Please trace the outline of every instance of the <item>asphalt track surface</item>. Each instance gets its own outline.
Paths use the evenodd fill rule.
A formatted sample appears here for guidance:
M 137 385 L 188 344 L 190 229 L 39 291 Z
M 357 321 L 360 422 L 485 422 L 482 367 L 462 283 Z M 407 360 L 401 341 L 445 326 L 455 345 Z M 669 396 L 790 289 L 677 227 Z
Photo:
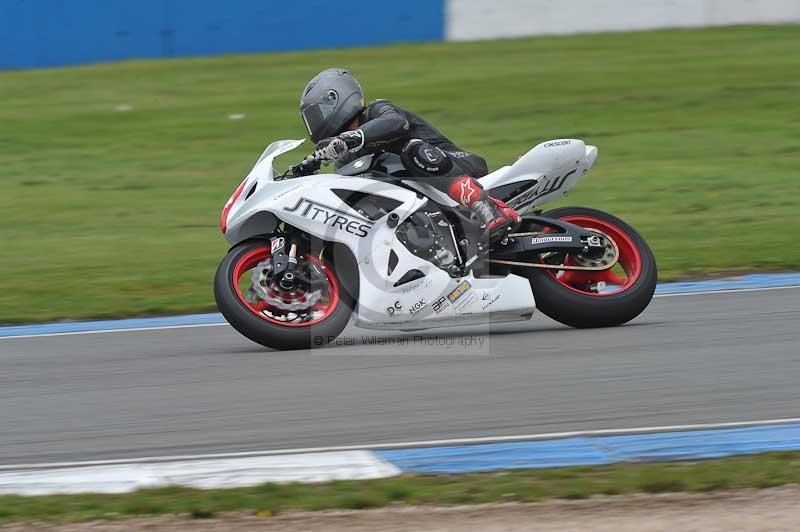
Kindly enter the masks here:
M 252 344 L 227 326 L 0 339 L 0 465 L 283 449 L 686 424 L 730 422 L 797 417 L 800 409 L 800 288 L 777 290 L 658 297 L 641 317 L 625 327 L 601 330 L 571 330 L 539 314 L 530 322 L 396 334 L 349 328 L 344 334 L 354 345 L 335 345 L 309 352 L 273 352 Z M 386 345 L 369 344 L 379 337 Z

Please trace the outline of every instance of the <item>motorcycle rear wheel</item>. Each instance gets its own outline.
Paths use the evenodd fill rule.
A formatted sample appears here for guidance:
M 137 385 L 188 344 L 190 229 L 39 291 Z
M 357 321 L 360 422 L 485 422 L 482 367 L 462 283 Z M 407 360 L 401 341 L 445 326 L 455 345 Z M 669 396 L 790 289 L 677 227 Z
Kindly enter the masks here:
M 339 335 L 346 326 L 353 311 L 353 300 L 341 287 L 337 273 L 331 265 L 311 254 L 304 255 L 302 260 L 312 262 L 321 269 L 327 280 L 322 299 L 313 305 L 313 318 L 302 321 L 294 320 L 270 312 L 268 304 L 264 301 L 250 302 L 242 286 L 247 286 L 250 272 L 270 256 L 270 243 L 266 241 L 249 241 L 234 246 L 221 262 L 215 275 L 214 290 L 217 306 L 227 321 L 240 333 L 251 340 L 266 347 L 282 350 L 306 349 L 320 347 Z
M 599 231 L 613 239 L 619 250 L 617 271 L 612 270 L 583 272 L 536 269 L 529 269 L 528 274 L 538 309 L 551 318 L 566 325 L 577 328 L 594 328 L 618 326 L 628 322 L 643 312 L 652 299 L 657 284 L 657 268 L 654 255 L 644 239 L 629 225 L 619 218 L 599 210 L 580 207 L 564 207 L 545 212 L 542 216 L 562 220 L 582 227 Z M 597 289 L 605 284 L 604 290 Z

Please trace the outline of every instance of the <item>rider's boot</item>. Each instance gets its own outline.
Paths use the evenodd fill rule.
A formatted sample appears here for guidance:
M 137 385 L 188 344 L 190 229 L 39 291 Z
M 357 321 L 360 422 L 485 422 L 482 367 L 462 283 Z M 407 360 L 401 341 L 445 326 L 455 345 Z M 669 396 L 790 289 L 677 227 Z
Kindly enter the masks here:
M 457 178 L 451 183 L 448 189 L 449 196 L 463 206 L 474 212 L 486 227 L 490 245 L 500 241 L 511 231 L 517 228 L 521 222 L 521 218 L 517 211 L 507 205 L 501 200 L 491 197 L 483 188 L 477 180 L 470 176 L 466 175 Z

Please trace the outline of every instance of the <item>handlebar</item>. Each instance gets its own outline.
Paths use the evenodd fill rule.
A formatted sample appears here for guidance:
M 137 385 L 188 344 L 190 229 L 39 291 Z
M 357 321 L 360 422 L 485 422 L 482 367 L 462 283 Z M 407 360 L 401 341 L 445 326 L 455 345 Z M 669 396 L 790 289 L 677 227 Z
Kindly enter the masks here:
M 322 162 L 312 156 L 310 156 L 299 163 L 289 168 L 289 172 L 295 177 L 310 175 L 319 170 L 321 167 Z

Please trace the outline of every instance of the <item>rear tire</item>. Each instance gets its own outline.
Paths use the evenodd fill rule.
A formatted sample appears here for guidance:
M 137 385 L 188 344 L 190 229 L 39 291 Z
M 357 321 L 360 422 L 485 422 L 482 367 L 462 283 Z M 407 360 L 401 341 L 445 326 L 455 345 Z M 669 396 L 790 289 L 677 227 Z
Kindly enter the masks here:
M 598 210 L 579 207 L 565 207 L 542 213 L 544 217 L 560 219 L 588 227 L 592 225 L 588 220 L 597 220 L 595 225 L 606 224 L 602 227 L 613 227 L 625 235 L 636 259 L 636 277 L 619 291 L 611 294 L 592 294 L 571 288 L 559 281 L 552 271 L 541 269 L 527 269 L 538 309 L 551 318 L 566 325 L 577 328 L 592 328 L 617 326 L 626 323 L 639 315 L 649 304 L 655 291 L 657 280 L 657 267 L 653 253 L 643 238 L 630 226 L 619 218 Z M 583 220 L 582 224 L 571 220 Z
M 295 326 L 278 324 L 259 315 L 242 300 L 236 277 L 237 267 L 244 260 L 263 250 L 265 259 L 268 255 L 269 241 L 249 241 L 233 247 L 221 262 L 215 275 L 214 290 L 217 306 L 230 325 L 247 338 L 266 347 L 282 350 L 309 349 L 325 345 L 338 336 L 346 326 L 353 311 L 353 299 L 343 290 L 339 290 L 338 276 L 332 266 L 323 261 L 322 264 L 328 275 L 332 275 L 338 294 L 335 302 L 323 318 L 308 325 Z

